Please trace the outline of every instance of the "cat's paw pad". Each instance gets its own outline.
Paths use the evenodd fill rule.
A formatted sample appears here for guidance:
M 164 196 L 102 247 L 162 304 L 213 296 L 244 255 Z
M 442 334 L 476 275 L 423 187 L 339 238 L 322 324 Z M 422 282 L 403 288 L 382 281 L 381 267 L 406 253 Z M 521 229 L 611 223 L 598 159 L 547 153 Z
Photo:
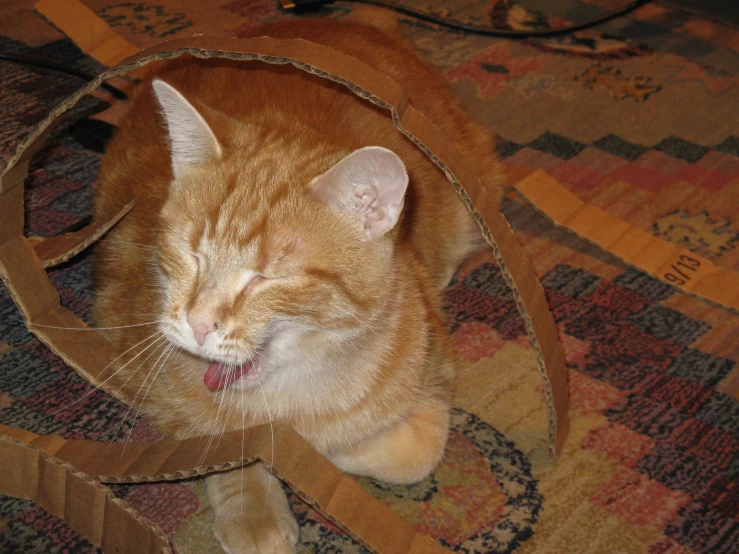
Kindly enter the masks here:
M 227 554 L 293 554 L 299 537 L 299 528 L 294 518 L 292 516 L 275 519 L 266 518 L 263 522 L 261 516 L 252 520 L 245 518 L 218 518 L 215 527 L 215 535 L 224 550 Z

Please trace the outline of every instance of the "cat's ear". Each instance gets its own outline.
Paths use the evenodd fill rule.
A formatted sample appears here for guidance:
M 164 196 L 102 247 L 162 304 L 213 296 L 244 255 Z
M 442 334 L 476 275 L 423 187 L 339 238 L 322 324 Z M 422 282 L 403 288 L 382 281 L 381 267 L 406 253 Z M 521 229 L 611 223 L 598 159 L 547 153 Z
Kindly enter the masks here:
M 327 171 L 314 179 L 309 186 L 313 195 L 335 209 L 356 214 L 360 219 L 368 240 L 375 240 L 383 236 L 396 225 L 402 209 L 409 178 L 405 166 L 400 158 L 390 150 L 380 147 L 366 147 L 355 151 L 341 160 Z
M 199 165 L 209 160 L 219 158 L 221 154 L 221 148 L 212 130 L 200 114 L 185 98 L 180 92 L 170 85 L 160 80 L 153 80 L 152 85 L 157 99 L 162 108 L 167 125 L 170 139 L 173 172 L 176 178 L 180 176 L 191 167 Z

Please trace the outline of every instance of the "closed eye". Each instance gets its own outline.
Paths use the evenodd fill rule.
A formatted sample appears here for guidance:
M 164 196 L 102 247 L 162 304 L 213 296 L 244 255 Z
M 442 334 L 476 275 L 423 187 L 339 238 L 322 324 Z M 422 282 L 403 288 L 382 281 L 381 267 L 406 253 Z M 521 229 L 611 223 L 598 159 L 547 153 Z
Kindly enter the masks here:
M 255 274 L 252 278 L 247 284 L 244 290 L 247 294 L 249 292 L 259 283 L 266 280 L 267 278 L 259 274 Z
M 191 259 L 195 262 L 198 272 L 201 273 L 205 270 L 206 266 L 206 261 L 205 257 L 201 254 L 197 252 L 191 252 Z

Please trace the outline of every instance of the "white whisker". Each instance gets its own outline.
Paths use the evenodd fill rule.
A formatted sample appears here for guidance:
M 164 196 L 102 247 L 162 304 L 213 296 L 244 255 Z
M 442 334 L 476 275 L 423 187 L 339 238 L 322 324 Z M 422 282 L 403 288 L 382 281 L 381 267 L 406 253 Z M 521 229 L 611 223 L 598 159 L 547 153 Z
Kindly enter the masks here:
M 104 239 L 99 242 L 104 242 L 114 244 L 124 244 L 144 247 L 147 248 L 156 249 L 156 246 L 128 241 L 114 237 Z
M 244 480 L 244 465 L 243 461 L 244 457 L 245 430 L 245 408 L 244 393 L 244 389 L 245 388 L 241 387 L 241 399 L 242 421 L 242 437 L 241 460 L 241 492 L 240 496 L 241 506 L 241 514 L 243 517 L 243 502 Z
M 220 415 L 222 407 L 225 394 L 225 386 L 221 391 L 221 396 L 218 408 L 212 429 L 205 449 L 203 454 L 199 460 L 198 466 L 202 465 L 207 456 L 208 451 L 212 442 Z
M 151 389 L 153 384 L 161 371 L 164 367 L 174 351 L 178 348 L 172 343 L 169 351 L 165 358 L 159 366 L 159 368 L 155 374 L 145 393 L 143 398 L 137 410 L 136 416 L 134 418 L 132 425 L 125 443 L 123 451 L 125 452 L 125 449 L 130 439 L 132 432 L 139 417 L 140 412 L 146 400 L 148 393 Z M 156 366 L 156 361 L 154 365 Z
M 125 421 L 133 408 L 139 396 L 141 391 L 146 384 L 149 378 L 159 362 L 162 358 L 165 355 L 173 348 L 173 344 L 168 344 L 160 354 L 153 364 L 146 377 L 143 381 L 139 387 L 135 396 L 131 402 L 128 409 L 126 414 L 122 420 Z M 121 456 L 125 452 L 125 444 Z M 135 418 L 134 423 L 130 431 L 133 431 L 132 430 L 135 423 Z M 130 432 L 128 436 L 130 437 Z M 128 440 L 126 440 L 127 445 Z
M 229 427 L 228 423 L 229 419 L 228 418 L 230 413 L 233 406 L 233 402 L 234 386 L 224 386 L 224 392 L 228 388 L 230 388 L 230 396 L 226 406 L 225 413 L 225 417 L 226 421 L 221 431 L 221 433 L 215 446 L 215 449 L 217 449 L 220 443 L 221 439 L 225 433 L 227 428 Z M 236 371 L 236 365 L 229 362 L 226 377 L 226 382 L 230 382 L 230 377 L 232 373 Z
M 140 352 L 101 383 L 91 389 L 82 396 L 82 397 L 68 405 L 52 413 L 48 417 L 53 416 L 64 410 L 69 408 L 80 402 L 94 392 L 102 387 L 111 379 L 121 371 L 129 364 L 137 358 L 157 341 L 158 339 L 148 345 Z M 114 363 L 123 356 L 144 342 L 158 335 L 163 335 L 161 331 L 154 333 L 128 349 L 112 360 L 100 373 L 101 375 Z
M 266 409 L 270 424 L 271 436 L 271 456 L 268 483 L 262 519 L 263 523 L 266 516 L 267 506 L 273 474 L 272 476 L 272 468 L 274 465 L 274 430 L 272 416 L 268 405 L 267 398 L 265 393 L 258 373 L 256 373 L 257 380 L 264 400 Z
M 147 361 L 156 353 L 159 348 L 166 345 L 166 338 L 160 335 L 147 349 L 158 342 L 159 343 L 142 361 L 121 386 L 118 391 L 119 393 L 124 388 L 143 365 Z M 116 431 L 110 442 L 112 444 L 115 440 L 116 437 L 127 417 L 129 412 L 127 412 Z M 110 396 L 106 403 L 110 401 L 114 396 Z
M 373 333 L 378 336 L 380 336 L 380 334 L 376 327 L 377 327 L 377 323 L 364 321 L 355 314 L 347 310 L 339 310 L 344 316 L 352 318 L 357 321 L 360 325 L 362 329 L 365 329 Z
M 164 320 L 156 320 L 151 322 L 128 325 L 108 327 L 93 327 L 79 328 L 54 326 L 32 323 L 26 323 L 27 327 L 37 327 L 42 328 L 63 330 L 76 331 L 110 330 L 146 326 L 164 322 Z M 10 318 L 24 323 L 24 320 L 16 318 Z

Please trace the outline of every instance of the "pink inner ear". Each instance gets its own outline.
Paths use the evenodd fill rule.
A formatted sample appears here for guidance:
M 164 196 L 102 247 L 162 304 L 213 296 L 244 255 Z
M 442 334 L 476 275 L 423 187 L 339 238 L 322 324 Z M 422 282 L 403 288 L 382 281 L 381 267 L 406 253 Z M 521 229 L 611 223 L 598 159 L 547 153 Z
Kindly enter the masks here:
M 394 227 L 398 221 L 408 183 L 408 176 L 405 166 L 400 158 L 390 150 L 380 147 L 365 147 L 350 154 L 341 160 L 311 183 L 310 188 L 315 197 L 337 210 L 356 214 L 362 219 L 361 224 L 369 240 L 378 239 Z
M 172 166 L 175 177 L 179 176 L 190 167 L 199 165 L 211 159 L 218 159 L 221 155 L 221 148 L 211 128 L 202 116 L 178 90 L 161 80 L 155 79 L 152 84 L 155 95 L 160 105 L 167 124 L 172 160 Z

